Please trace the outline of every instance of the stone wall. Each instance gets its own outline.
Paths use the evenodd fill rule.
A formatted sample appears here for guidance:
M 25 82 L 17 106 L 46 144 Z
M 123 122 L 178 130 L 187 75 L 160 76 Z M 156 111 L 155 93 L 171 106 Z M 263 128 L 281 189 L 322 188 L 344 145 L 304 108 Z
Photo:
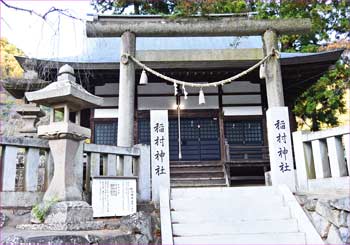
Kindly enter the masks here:
M 298 195 L 297 198 L 300 203 L 314 225 L 316 229 L 324 241 L 329 244 L 350 244 L 350 198 L 348 193 L 342 195 L 336 196 L 332 193 L 319 195 L 311 194 L 306 194 Z

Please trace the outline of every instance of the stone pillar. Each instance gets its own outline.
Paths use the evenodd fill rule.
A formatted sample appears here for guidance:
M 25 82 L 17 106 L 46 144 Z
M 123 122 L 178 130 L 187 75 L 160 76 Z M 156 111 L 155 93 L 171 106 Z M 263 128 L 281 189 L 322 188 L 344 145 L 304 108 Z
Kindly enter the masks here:
M 286 184 L 293 193 L 296 189 L 295 182 L 295 177 L 293 163 L 294 162 L 293 158 L 291 140 L 290 127 L 289 122 L 288 107 L 274 107 L 268 109 L 266 113 L 267 121 L 267 125 L 269 148 L 270 165 L 271 169 L 271 175 L 272 185 Z
M 267 97 L 268 104 L 268 108 L 282 106 L 284 106 L 284 100 L 283 87 L 281 71 L 280 60 L 275 56 L 268 58 L 265 64 L 266 93 Z M 277 33 L 273 30 L 267 30 L 263 35 L 264 51 L 265 55 L 273 53 L 273 49 L 278 50 L 278 37 Z
M 130 60 L 128 60 L 122 55 L 127 53 L 134 56 L 136 47 L 136 38 L 135 34 L 127 31 L 122 34 L 121 39 L 120 49 L 121 57 L 120 67 L 119 86 L 119 101 L 118 124 L 118 137 L 117 142 L 118 146 L 124 146 L 129 147 L 133 145 L 134 123 L 134 109 L 135 87 L 135 64 Z

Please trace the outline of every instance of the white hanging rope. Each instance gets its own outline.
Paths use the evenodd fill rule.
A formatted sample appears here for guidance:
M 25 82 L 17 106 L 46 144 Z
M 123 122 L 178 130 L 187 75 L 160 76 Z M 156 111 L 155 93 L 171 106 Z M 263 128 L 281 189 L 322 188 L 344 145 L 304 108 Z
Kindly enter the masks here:
M 179 151 L 178 155 L 180 161 L 182 158 L 182 152 L 181 137 L 181 122 L 180 111 L 181 107 L 180 109 L 180 105 L 181 104 L 177 105 L 178 122 L 178 150 L 179 148 L 178 153 Z
M 272 50 L 271 54 L 267 55 L 261 60 L 251 67 L 242 72 L 231 77 L 226 79 L 214 82 L 208 83 L 193 83 L 175 79 L 162 74 L 158 72 L 147 66 L 134 57 L 129 54 L 124 54 L 125 56 L 129 58 L 133 61 L 143 69 L 153 74 L 158 77 L 170 82 L 174 83 L 174 87 L 178 84 L 185 86 L 196 87 L 198 88 L 213 87 L 226 84 L 231 82 L 247 74 L 261 65 L 269 58 L 273 56 L 276 56 L 276 58 L 279 58 L 280 54 L 278 50 Z

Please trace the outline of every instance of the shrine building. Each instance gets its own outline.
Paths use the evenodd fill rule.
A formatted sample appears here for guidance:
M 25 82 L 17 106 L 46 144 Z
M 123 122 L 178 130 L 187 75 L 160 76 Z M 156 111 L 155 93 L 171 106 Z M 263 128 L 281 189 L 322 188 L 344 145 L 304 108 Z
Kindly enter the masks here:
M 150 144 L 150 110 L 168 110 L 169 120 L 170 175 L 173 186 L 195 185 L 200 186 L 214 186 L 264 183 L 264 173 L 270 169 L 265 115 L 269 102 L 265 79 L 259 67 L 231 82 L 214 87 L 203 88 L 203 92 L 205 103 L 199 103 L 200 89 L 188 86 L 184 89 L 178 83 L 177 87 L 158 76 L 146 71 L 148 79 L 146 84 L 139 83 L 143 69 L 135 63 L 135 84 L 132 94 L 119 86 L 120 68 L 122 62 L 121 38 L 105 34 L 99 35 L 97 31 L 96 37 L 87 39 L 87 51 L 79 57 L 70 57 L 53 60 L 17 57 L 18 61 L 24 70 L 35 70 L 41 79 L 51 82 L 55 81 L 59 67 L 67 63 L 74 68 L 77 81 L 94 94 L 105 99 L 102 107 L 81 111 L 81 124 L 92 129 L 91 143 L 117 146 L 118 132 L 118 119 L 125 115 L 120 110 L 121 96 L 133 99 L 133 144 Z M 258 35 L 238 38 L 220 35 L 193 35 L 189 37 L 155 35 L 151 37 L 137 34 L 135 58 L 152 69 L 164 75 L 178 80 L 196 83 L 209 83 L 229 78 L 246 70 L 259 62 L 267 55 L 264 51 L 262 38 Z M 291 112 L 296 98 L 319 79 L 340 57 L 343 50 L 315 53 L 280 53 L 279 57 L 283 87 L 282 102 L 290 109 L 291 131 L 296 131 L 296 123 Z M 99 23 L 127 20 L 132 22 L 143 21 L 142 16 L 125 17 L 99 17 Z

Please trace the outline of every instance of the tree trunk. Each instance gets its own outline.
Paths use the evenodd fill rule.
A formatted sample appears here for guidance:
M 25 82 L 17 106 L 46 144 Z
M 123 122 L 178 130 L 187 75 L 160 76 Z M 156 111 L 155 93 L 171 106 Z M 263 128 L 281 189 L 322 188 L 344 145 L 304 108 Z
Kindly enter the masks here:
M 139 9 L 140 5 L 138 1 L 134 1 L 134 11 L 135 15 L 139 15 L 140 13 Z
M 312 118 L 312 126 L 311 131 L 319 131 L 319 124 L 317 120 L 316 113 L 315 111 L 315 113 L 312 117 L 311 120 Z

